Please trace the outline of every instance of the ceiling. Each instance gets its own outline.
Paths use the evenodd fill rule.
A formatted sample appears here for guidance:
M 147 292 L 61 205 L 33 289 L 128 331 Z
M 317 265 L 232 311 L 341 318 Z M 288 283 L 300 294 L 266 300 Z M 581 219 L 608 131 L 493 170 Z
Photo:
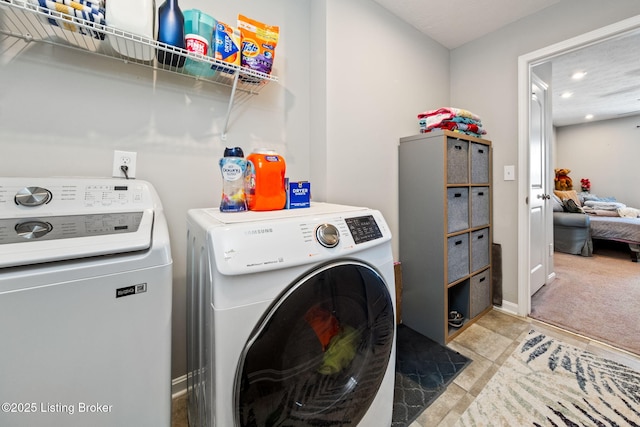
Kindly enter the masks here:
M 640 30 L 631 35 L 620 37 L 571 52 L 552 59 L 552 89 L 553 121 L 555 126 L 563 126 L 591 121 L 618 118 L 631 115 L 640 115 Z M 456 48 L 557 3 L 562 0 L 455 0 L 441 1 L 431 0 L 373 0 L 392 13 L 449 49 Z M 586 71 L 586 76 L 580 81 L 571 80 L 571 75 L 577 71 Z M 570 98 L 561 98 L 561 94 L 567 91 L 573 92 Z M 593 114 L 593 119 L 585 119 L 586 114 Z
M 631 33 L 598 43 L 560 56 L 552 60 L 553 121 L 555 126 L 562 126 L 598 120 L 614 119 L 634 115 L 640 115 L 640 29 Z M 577 71 L 583 71 L 587 73 L 581 80 L 574 80 L 570 77 Z M 571 97 L 564 99 L 561 95 L 566 92 L 572 93 Z M 587 114 L 593 114 L 593 119 L 584 119 Z
M 420 31 L 449 49 L 453 49 L 492 32 L 504 26 L 559 2 L 560 0 L 451 0 L 444 1 L 437 0 L 373 0 Z

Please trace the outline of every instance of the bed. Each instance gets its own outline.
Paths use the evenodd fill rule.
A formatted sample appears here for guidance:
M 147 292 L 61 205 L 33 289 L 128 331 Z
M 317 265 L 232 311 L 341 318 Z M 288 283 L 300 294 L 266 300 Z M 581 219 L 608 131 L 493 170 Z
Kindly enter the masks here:
M 640 258 L 640 218 L 630 218 L 607 216 L 589 215 L 591 236 L 592 239 L 611 240 L 627 243 L 631 251 L 632 261 L 637 262 Z
M 554 191 L 554 242 L 562 251 L 587 256 L 591 256 L 592 246 L 591 239 L 609 240 L 627 243 L 631 251 L 631 260 L 637 263 L 640 258 L 640 210 L 628 207 L 612 198 L 603 199 L 587 195 L 582 197 L 573 191 Z M 588 235 L 579 230 L 588 228 Z M 583 219 L 579 221 L 574 215 L 578 215 Z M 559 234 L 556 242 L 555 233 Z

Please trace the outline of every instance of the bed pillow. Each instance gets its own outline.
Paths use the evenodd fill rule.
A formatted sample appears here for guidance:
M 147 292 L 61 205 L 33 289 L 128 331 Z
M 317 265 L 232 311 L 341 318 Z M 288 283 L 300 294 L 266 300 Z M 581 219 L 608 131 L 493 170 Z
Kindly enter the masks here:
M 589 201 L 598 201 L 602 200 L 596 195 L 592 193 L 584 192 L 580 194 L 584 202 Z
M 571 190 L 565 191 L 554 190 L 554 194 L 558 196 L 563 202 L 563 204 L 566 199 L 570 199 L 574 201 L 578 206 L 582 205 L 576 191 L 575 190 Z

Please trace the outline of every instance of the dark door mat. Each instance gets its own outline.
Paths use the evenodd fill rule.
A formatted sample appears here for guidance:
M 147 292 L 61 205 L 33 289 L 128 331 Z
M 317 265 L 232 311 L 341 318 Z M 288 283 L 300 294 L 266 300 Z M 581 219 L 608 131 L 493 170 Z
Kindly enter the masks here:
M 446 388 L 455 378 L 472 360 L 438 343 L 403 325 L 398 325 L 396 339 L 396 366 L 393 413 L 392 422 L 392 427 L 405 427 L 414 421 Z

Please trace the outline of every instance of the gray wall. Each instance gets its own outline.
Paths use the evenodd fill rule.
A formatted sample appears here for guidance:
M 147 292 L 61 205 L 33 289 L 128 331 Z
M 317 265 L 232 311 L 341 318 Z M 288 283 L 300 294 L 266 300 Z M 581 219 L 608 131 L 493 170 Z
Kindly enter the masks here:
M 419 133 L 417 114 L 435 106 L 449 105 L 449 51 L 370 0 L 329 0 L 325 2 L 313 2 L 314 22 L 320 15 L 324 21 L 317 36 L 320 49 L 311 48 L 313 53 L 322 52 L 323 67 L 312 66 L 312 72 L 321 76 L 312 83 L 312 110 L 318 112 L 312 115 L 313 126 L 317 126 L 318 132 L 312 132 L 312 149 L 319 152 L 311 160 L 323 165 L 312 181 L 320 191 L 313 190 L 315 196 L 338 203 L 367 206 L 380 210 L 390 225 L 393 235 L 397 237 L 398 169 L 397 154 L 399 138 Z M 394 239 L 394 255 L 398 258 L 398 241 Z
M 570 177 L 572 178 L 575 190 L 580 191 L 580 178 L 588 178 L 592 184 L 591 193 L 600 197 L 613 196 L 619 201 L 631 207 L 640 208 L 640 193 L 637 187 L 637 165 L 640 158 L 640 130 L 636 127 L 640 125 L 640 115 L 618 119 L 598 121 L 586 124 L 560 127 L 556 129 L 556 151 L 555 168 L 567 168 L 571 170 Z

